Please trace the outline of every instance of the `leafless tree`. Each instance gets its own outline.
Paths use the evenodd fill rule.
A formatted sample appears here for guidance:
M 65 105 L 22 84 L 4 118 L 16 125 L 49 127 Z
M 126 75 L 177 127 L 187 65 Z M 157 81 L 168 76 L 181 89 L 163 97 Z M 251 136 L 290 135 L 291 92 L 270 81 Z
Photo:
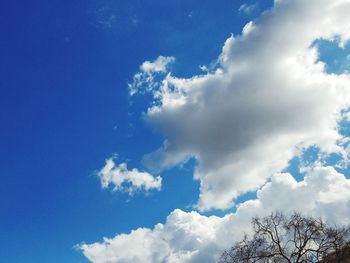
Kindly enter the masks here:
M 246 235 L 242 241 L 238 242 L 231 248 L 223 252 L 220 259 L 220 263 L 313 263 L 317 262 L 332 263 L 340 263 L 349 262 L 350 241 L 350 229 L 347 227 L 332 227 L 326 224 L 322 219 L 310 217 L 305 217 L 298 213 L 293 213 L 290 217 L 278 212 L 263 218 L 254 218 L 252 221 L 253 233 L 252 238 Z

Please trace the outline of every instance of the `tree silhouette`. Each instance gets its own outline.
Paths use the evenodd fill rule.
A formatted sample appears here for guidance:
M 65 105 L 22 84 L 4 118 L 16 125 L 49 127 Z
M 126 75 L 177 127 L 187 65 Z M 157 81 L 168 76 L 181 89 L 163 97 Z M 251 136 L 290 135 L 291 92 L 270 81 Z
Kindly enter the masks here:
M 326 224 L 322 219 L 310 217 L 305 217 L 298 213 L 294 213 L 290 216 L 287 216 L 282 213 L 278 212 L 263 218 L 255 218 L 252 220 L 253 234 L 251 237 L 245 235 L 244 239 L 222 253 L 220 260 L 221 263 L 313 263 L 317 262 L 332 263 L 345 263 L 349 259 L 350 243 L 349 241 L 350 231 L 349 227 L 332 227 Z

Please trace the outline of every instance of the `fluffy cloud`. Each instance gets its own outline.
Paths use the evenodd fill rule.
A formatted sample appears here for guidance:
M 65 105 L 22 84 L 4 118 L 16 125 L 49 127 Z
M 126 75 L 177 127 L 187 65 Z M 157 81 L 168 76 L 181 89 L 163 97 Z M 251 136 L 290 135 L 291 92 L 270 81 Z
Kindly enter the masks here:
M 333 153 L 344 156 L 350 153 L 348 141 L 339 131 L 339 121 L 350 118 L 346 112 L 350 105 L 350 75 L 346 72 L 340 75 L 328 74 L 323 63 L 319 61 L 317 48 L 313 43 L 319 39 L 340 39 L 340 47 L 350 39 L 350 2 L 346 0 L 276 0 L 273 8 L 245 26 L 241 35 L 228 38 L 218 59 L 218 67 L 212 72 L 187 79 L 178 78 L 166 73 L 166 66 L 154 66 L 154 62 L 148 62 L 140 67 L 140 78 L 135 75 L 133 83 L 129 85 L 131 94 L 145 89 L 154 93 L 155 103 L 146 113 L 146 120 L 162 131 L 166 140 L 161 148 L 145 156 L 144 162 L 154 169 L 165 169 L 194 157 L 198 162 L 194 177 L 201 183 L 198 208 L 204 210 L 230 207 L 237 196 L 248 191 L 257 191 L 257 198 L 239 204 L 236 211 L 223 217 L 208 217 L 195 212 L 186 212 L 176 209 L 167 218 L 165 223 L 157 224 L 153 229 L 139 228 L 128 234 L 121 234 L 98 243 L 78 245 L 85 256 L 94 263 L 164 262 L 171 263 L 199 263 L 214 262 L 222 250 L 241 238 L 244 231 L 249 232 L 249 222 L 254 215 L 263 216 L 277 210 L 287 213 L 297 211 L 308 215 L 321 216 L 331 224 L 350 224 L 350 180 L 330 166 L 317 165 L 301 169 L 305 179 L 298 182 L 290 173 L 281 173 L 291 159 L 310 146 L 319 148 L 322 156 Z M 159 72 L 167 76 L 159 82 L 154 79 Z M 107 171 L 115 169 L 113 164 Z
M 162 72 L 166 72 L 167 68 L 167 67 L 169 64 L 174 62 L 175 58 L 173 57 L 169 57 L 159 56 L 155 61 L 151 62 L 150 61 L 146 61 L 140 66 L 140 70 L 143 72 L 147 73 Z
M 317 167 L 305 169 L 305 179 L 299 183 L 288 173 L 274 175 L 269 183 L 263 186 L 257 193 L 257 199 L 243 202 L 238 208 L 236 212 L 221 218 L 215 216 L 207 217 L 194 212 L 186 212 L 176 209 L 167 217 L 165 224 L 158 224 L 152 229 L 140 228 L 128 234 L 120 234 L 113 238 L 104 238 L 103 242 L 91 244 L 81 244 L 79 247 L 87 258 L 94 263 L 139 263 L 143 262 L 162 263 L 214 263 L 222 250 L 228 247 L 243 236 L 243 231 L 249 232 L 251 218 L 257 215 L 262 216 L 277 210 L 286 212 L 301 211 L 306 215 L 322 216 L 328 222 L 332 224 L 343 224 L 350 223 L 350 180 L 345 178 L 343 174 L 338 173 L 333 167 Z
M 140 71 L 133 76 L 133 82 L 128 84 L 129 92 L 131 96 L 137 93 L 143 93 L 146 91 L 151 91 L 158 87 L 157 76 L 158 74 L 167 72 L 168 65 L 175 61 L 175 57 L 168 57 L 160 56 L 152 62 L 150 61 L 145 61 L 140 67 Z
M 202 255 L 204 251 L 200 251 L 214 239 L 219 226 L 225 219 L 214 217 L 208 217 L 202 216 L 195 212 L 187 213 L 177 209 L 169 215 L 165 224 L 158 224 L 152 229 L 140 228 L 128 234 L 119 235 L 114 238 L 110 239 L 105 238 L 103 242 L 88 245 L 83 243 L 80 248 L 88 259 L 95 263 L 108 263 L 118 262 L 131 263 L 151 262 L 155 263 L 160 262 L 189 262 L 200 252 Z M 210 248 L 206 253 L 211 254 Z M 211 262 L 204 258 L 204 262 Z
M 141 172 L 136 169 L 128 170 L 126 163 L 121 163 L 117 167 L 112 159 L 107 159 L 104 167 L 99 171 L 98 175 L 100 178 L 101 184 L 103 188 L 108 188 L 109 186 L 113 186 L 113 191 L 127 191 L 130 195 L 139 190 L 143 190 L 148 191 L 153 189 L 160 190 L 161 186 L 162 178 L 158 176 L 159 177 L 154 177 L 150 174 L 146 172 Z
M 144 162 L 148 167 L 157 170 L 165 169 L 194 157 L 199 161 L 195 171 L 194 178 L 200 181 L 200 194 L 198 205 L 199 210 L 209 210 L 215 208 L 224 209 L 233 206 L 233 200 L 241 194 L 258 189 L 271 175 L 283 170 L 291 159 L 304 149 L 314 145 L 320 148 L 323 155 L 332 153 L 341 154 L 345 153 L 340 142 L 344 139 L 339 132 L 339 124 L 343 110 L 350 106 L 350 76 L 347 72 L 339 75 L 328 74 L 323 63 L 319 61 L 317 48 L 313 43 L 319 39 L 339 39 L 342 47 L 350 38 L 350 3 L 346 0 L 292 0 L 277 0 L 270 11 L 264 12 L 262 16 L 245 26 L 241 35 L 228 38 L 218 59 L 218 68 L 213 72 L 186 79 L 174 77 L 169 73 L 160 83 L 156 90 L 152 86 L 155 102 L 148 110 L 146 116 L 147 121 L 162 132 L 166 138 L 162 147 L 144 157 Z

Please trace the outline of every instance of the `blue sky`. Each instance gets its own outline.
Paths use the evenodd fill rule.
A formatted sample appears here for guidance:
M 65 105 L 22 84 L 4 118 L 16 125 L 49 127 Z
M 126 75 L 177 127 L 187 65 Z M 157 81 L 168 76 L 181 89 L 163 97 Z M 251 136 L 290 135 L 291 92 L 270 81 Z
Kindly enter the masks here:
M 204 75 L 199 65 L 207 65 L 213 77 L 217 68 L 229 69 L 232 62 L 218 61 L 225 42 L 232 35 L 239 36 L 247 22 L 252 21 L 269 31 L 264 21 L 272 14 L 259 18 L 264 11 L 272 8 L 272 1 L 190 1 L 118 1 L 35 1 L 20 3 L 8 1 L 3 2 L 0 20 L 1 35 L 0 42 L 1 61 L 0 132 L 1 181 L 0 188 L 0 261 L 10 263 L 33 262 L 104 262 L 86 248 L 81 248 L 85 253 L 74 247 L 78 244 L 92 244 L 141 227 L 152 229 L 158 223 L 164 223 L 175 208 L 189 214 L 192 210 L 199 211 L 203 217 L 214 215 L 221 217 L 236 212 L 236 207 L 224 200 L 236 200 L 235 204 L 257 198 L 256 191 L 268 183 L 275 184 L 272 174 L 282 171 L 292 173 L 299 182 L 306 173 L 312 175 L 323 169 L 337 177 L 331 167 L 347 178 L 349 174 L 347 166 L 339 163 L 344 157 L 332 148 L 332 138 L 340 139 L 328 131 L 330 121 L 326 118 L 322 127 L 326 133 L 317 133 L 308 126 L 299 130 L 308 130 L 302 136 L 290 135 L 295 141 L 286 143 L 284 160 L 280 159 L 276 169 L 273 163 L 261 173 L 268 173 L 265 177 L 256 177 L 256 184 L 237 186 L 237 195 L 230 191 L 220 203 L 217 189 L 213 198 L 208 193 L 214 188 L 227 180 L 227 168 L 215 178 L 212 172 L 218 160 L 205 161 L 211 156 L 206 150 L 215 152 L 217 148 L 207 148 L 202 145 L 222 142 L 209 140 L 207 134 L 197 135 L 202 139 L 188 150 L 184 145 L 187 130 L 181 128 L 181 114 L 174 115 L 176 120 L 171 120 L 164 105 L 164 117 L 145 116 L 148 109 L 160 101 L 152 92 L 129 95 L 128 86 L 144 61 L 154 62 L 161 55 L 176 58 L 163 75 L 155 73 L 157 80 L 163 80 L 168 72 L 178 80 Z M 148 191 L 140 190 L 131 196 L 125 191 L 113 191 L 113 185 L 107 189 L 102 188 L 98 175 L 106 160 L 114 156 L 114 164 L 127 163 L 129 169 L 134 168 L 162 178 L 162 189 Z M 335 39 L 315 40 L 313 47 L 319 51 L 317 60 L 325 63 L 324 74 L 340 76 L 350 69 L 350 45 L 339 48 L 343 31 L 330 33 L 341 37 Z M 243 134 L 255 134 L 255 129 L 260 129 L 259 134 L 270 130 L 263 125 L 256 127 L 247 123 L 261 122 L 248 119 L 252 114 L 242 115 L 243 121 L 234 120 L 243 127 L 250 127 Z M 237 38 L 243 43 L 236 51 L 237 63 L 241 62 L 239 54 L 248 57 L 251 41 Z M 154 169 L 145 160 L 145 155 L 160 149 L 166 153 L 159 160 L 152 153 L 150 158 L 160 166 Z M 347 120 L 342 120 L 340 128 L 345 150 L 349 133 Z M 200 116 L 211 113 L 211 100 L 204 97 L 203 101 L 208 103 Z M 340 102 L 335 98 L 325 109 L 339 110 Z M 263 121 L 271 128 L 278 119 L 279 114 Z M 182 151 L 190 152 L 181 161 L 170 160 Z M 304 149 L 299 153 L 287 147 L 295 144 Z M 218 126 L 230 121 L 230 115 L 224 115 Z M 167 127 L 178 128 L 179 133 L 173 134 Z M 233 157 L 222 166 L 239 161 Z M 306 109 L 312 118 L 320 115 Z M 170 142 L 169 148 L 161 148 L 165 141 Z M 163 164 L 167 155 L 172 165 Z M 210 119 L 199 122 L 205 128 Z M 232 105 L 233 101 L 222 101 L 223 105 Z M 244 181 L 242 176 L 234 185 L 239 185 Z M 330 14 L 330 18 L 339 17 L 337 12 Z M 344 187 L 344 196 L 348 196 L 348 188 Z M 339 86 L 347 80 L 336 80 Z M 231 138 L 223 131 L 222 138 Z M 209 199 L 198 200 L 201 194 Z M 253 108 L 257 102 L 249 99 Z M 342 110 L 347 112 L 346 100 Z M 299 171 L 300 166 L 307 166 L 305 170 Z M 257 79 L 264 75 L 251 75 Z M 230 150 L 229 155 L 235 156 L 235 152 Z M 187 123 L 195 125 L 192 118 Z M 324 117 L 323 110 L 316 110 Z M 197 180 L 192 179 L 196 170 Z M 271 50 L 271 62 L 275 51 Z M 277 134 L 285 134 L 284 128 Z M 344 212 L 350 206 L 346 202 Z M 289 7 L 282 6 L 287 13 Z M 284 141 L 275 147 L 282 147 Z M 289 75 L 295 74 L 291 68 Z M 256 162 L 267 163 L 260 159 Z M 320 6 L 320 13 L 325 12 Z

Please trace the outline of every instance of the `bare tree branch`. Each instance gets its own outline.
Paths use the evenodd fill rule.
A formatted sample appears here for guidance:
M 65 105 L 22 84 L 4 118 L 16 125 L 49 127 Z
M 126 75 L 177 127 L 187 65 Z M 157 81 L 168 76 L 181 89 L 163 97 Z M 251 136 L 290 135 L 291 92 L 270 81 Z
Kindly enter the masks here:
M 220 259 L 220 263 L 315 263 L 319 262 L 326 263 L 332 263 L 349 262 L 350 256 L 350 231 L 349 227 L 333 227 L 326 225 L 322 218 L 305 217 L 298 213 L 293 213 L 290 217 L 286 217 L 283 213 L 277 212 L 263 218 L 253 218 L 252 225 L 254 234 L 251 238 L 246 235 L 242 241 L 237 243 L 228 250 L 224 251 Z

